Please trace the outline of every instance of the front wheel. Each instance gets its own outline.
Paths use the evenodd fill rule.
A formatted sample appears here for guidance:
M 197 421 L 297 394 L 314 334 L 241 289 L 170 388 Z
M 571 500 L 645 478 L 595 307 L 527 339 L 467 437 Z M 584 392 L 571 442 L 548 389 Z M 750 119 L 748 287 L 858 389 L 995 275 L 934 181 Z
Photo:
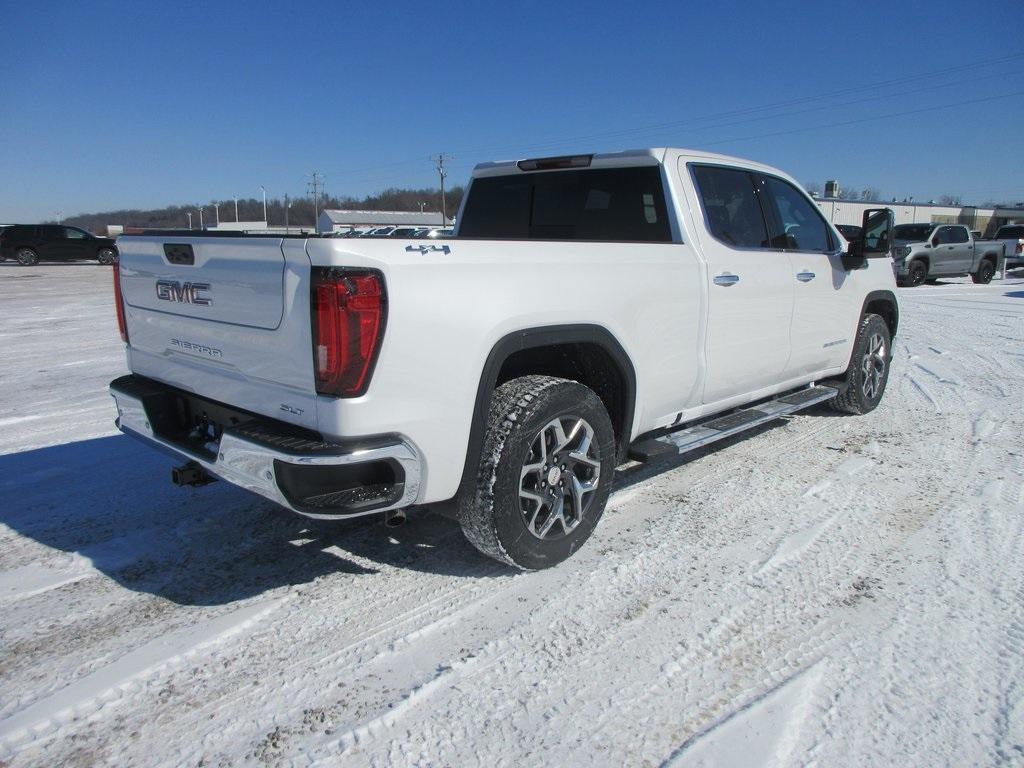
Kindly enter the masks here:
M 115 250 L 111 248 L 101 248 L 97 254 L 97 259 L 100 265 L 111 265 L 116 261 L 117 255 Z
M 16 259 L 18 263 L 24 266 L 31 266 L 38 263 L 38 256 L 34 250 L 26 247 L 18 249 L 16 253 Z
M 545 376 L 527 376 L 508 381 L 494 392 L 474 488 L 459 500 L 459 521 L 468 540 L 484 554 L 527 571 L 553 566 L 568 558 L 587 541 L 603 513 L 611 488 L 616 461 L 613 428 L 603 403 L 592 390 L 574 381 Z
M 972 281 L 976 284 L 987 284 L 991 282 L 995 273 L 995 265 L 989 260 L 985 260 L 981 264 L 976 272 L 971 274 Z
M 928 267 L 922 260 L 916 260 L 911 262 L 908 268 L 908 273 L 906 279 L 906 285 L 913 287 L 921 285 L 928 278 Z
M 834 410 L 857 415 L 868 413 L 878 406 L 886 387 L 891 360 L 891 338 L 888 326 L 880 315 L 868 314 L 862 318 L 858 331 L 850 364 L 844 378 L 844 390 L 828 403 Z

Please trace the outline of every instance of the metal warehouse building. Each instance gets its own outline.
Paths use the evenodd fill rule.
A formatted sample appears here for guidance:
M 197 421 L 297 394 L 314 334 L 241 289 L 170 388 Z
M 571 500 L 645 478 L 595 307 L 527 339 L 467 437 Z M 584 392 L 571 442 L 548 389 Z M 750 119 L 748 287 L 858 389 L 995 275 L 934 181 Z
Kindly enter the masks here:
M 343 232 L 354 228 L 392 226 L 451 226 L 453 220 L 444 216 L 439 212 L 370 211 L 326 209 L 321 212 L 317 222 L 317 231 L 321 233 Z
M 1009 208 L 981 208 L 974 206 L 954 206 L 923 203 L 872 201 L 853 201 L 825 198 L 815 198 L 819 207 L 831 222 L 838 224 L 861 225 L 863 212 L 868 209 L 888 207 L 895 212 L 895 223 L 953 223 L 967 225 L 971 230 L 981 231 L 986 237 L 993 236 L 1000 225 L 1024 222 L 1024 206 Z

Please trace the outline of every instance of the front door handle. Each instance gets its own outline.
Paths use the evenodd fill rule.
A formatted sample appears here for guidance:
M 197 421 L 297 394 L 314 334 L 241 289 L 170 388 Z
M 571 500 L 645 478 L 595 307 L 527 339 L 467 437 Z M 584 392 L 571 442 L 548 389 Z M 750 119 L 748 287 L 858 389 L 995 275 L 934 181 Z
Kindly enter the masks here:
M 713 282 L 717 285 L 725 286 L 727 287 L 735 284 L 740 281 L 740 276 L 729 273 L 724 273 L 714 277 Z
M 815 273 L 808 271 L 804 271 L 797 274 L 796 277 L 799 281 L 804 282 L 808 282 L 812 280 L 816 277 Z

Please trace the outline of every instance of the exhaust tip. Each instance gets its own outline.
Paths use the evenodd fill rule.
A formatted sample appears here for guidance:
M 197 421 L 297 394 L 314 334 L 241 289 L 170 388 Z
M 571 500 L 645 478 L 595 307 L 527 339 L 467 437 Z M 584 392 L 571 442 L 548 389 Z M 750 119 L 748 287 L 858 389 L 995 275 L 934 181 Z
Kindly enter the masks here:
M 395 510 L 390 510 L 385 512 L 385 525 L 390 528 L 396 528 L 401 526 L 405 523 L 407 519 L 405 511 L 402 509 L 397 509 Z

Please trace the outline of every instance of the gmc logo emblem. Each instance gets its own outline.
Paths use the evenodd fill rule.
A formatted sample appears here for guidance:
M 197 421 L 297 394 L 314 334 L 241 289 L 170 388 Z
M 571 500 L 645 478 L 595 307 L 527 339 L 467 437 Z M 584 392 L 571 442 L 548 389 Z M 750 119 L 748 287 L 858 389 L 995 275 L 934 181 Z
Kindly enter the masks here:
M 157 280 L 156 285 L 156 295 L 159 300 L 181 303 L 208 306 L 212 304 L 212 299 L 208 296 L 204 296 L 201 292 L 210 292 L 210 284 L 204 283 L 181 282 L 168 280 Z

